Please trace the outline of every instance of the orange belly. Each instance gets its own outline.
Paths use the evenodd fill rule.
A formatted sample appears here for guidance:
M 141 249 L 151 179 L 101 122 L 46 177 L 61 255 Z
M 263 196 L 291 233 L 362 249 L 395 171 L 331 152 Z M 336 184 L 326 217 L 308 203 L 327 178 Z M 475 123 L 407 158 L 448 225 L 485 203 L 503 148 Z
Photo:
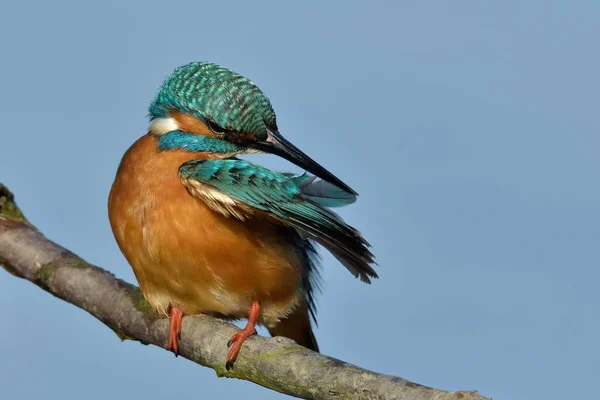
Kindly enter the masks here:
M 292 311 L 302 298 L 301 288 L 302 265 L 291 244 L 282 233 L 282 227 L 268 220 L 260 219 L 240 220 L 226 217 L 210 209 L 201 200 L 191 197 L 177 176 L 179 166 L 186 161 L 199 158 L 199 154 L 176 151 L 157 151 L 157 138 L 146 135 L 139 139 L 126 153 L 120 166 L 109 197 L 109 217 L 118 245 L 132 267 L 146 299 L 158 311 L 166 315 L 170 306 L 178 307 L 187 314 L 218 313 L 237 318 L 246 318 L 253 299 L 260 301 L 262 306 L 262 323 L 270 327 Z

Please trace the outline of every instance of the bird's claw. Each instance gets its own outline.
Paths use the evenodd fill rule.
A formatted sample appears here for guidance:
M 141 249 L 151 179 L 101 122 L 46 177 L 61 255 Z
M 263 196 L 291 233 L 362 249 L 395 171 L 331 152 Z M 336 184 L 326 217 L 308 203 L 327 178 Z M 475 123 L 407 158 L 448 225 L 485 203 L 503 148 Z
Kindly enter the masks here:
M 247 338 L 255 334 L 256 334 L 256 329 L 252 326 L 247 326 L 235 334 L 234 334 L 228 342 L 227 345 L 229 349 L 226 364 L 226 370 L 229 370 L 233 368 L 233 365 L 240 351 L 243 344 Z

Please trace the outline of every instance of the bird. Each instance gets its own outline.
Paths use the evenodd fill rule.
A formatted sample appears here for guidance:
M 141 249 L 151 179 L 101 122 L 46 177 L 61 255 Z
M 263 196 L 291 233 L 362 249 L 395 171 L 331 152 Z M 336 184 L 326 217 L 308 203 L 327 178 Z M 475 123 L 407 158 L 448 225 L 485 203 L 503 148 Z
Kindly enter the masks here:
M 227 68 L 211 62 L 190 62 L 177 68 L 163 81 L 149 107 L 147 132 L 131 145 L 122 158 L 108 197 L 108 214 L 113 234 L 122 253 L 132 268 L 145 299 L 159 315 L 169 319 L 169 335 L 166 348 L 178 355 L 183 315 L 207 314 L 231 320 L 247 319 L 247 324 L 229 340 L 226 368 L 232 369 L 245 340 L 256 333 L 257 325 L 265 326 L 272 336 L 286 336 L 307 349 L 320 351 L 312 328 L 316 321 L 316 294 L 321 284 L 317 245 L 323 246 L 356 277 L 367 284 L 377 277 L 375 258 L 363 236 L 331 209 L 356 202 L 357 192 L 295 146 L 280 133 L 271 101 L 253 81 Z M 240 157 L 260 153 L 273 154 L 289 161 L 306 171 L 301 174 L 274 171 Z

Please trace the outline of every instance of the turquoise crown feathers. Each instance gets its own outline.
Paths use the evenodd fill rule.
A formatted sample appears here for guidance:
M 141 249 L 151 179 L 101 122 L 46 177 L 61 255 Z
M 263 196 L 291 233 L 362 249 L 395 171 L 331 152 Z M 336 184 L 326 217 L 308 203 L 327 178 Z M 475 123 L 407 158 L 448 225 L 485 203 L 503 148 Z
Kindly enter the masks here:
M 171 75 L 166 78 L 149 108 L 149 115 L 151 120 L 156 118 L 167 117 L 171 111 L 179 111 L 215 123 L 223 129 L 236 132 L 252 133 L 259 138 L 265 138 L 267 129 L 277 129 L 275 113 L 269 100 L 255 83 L 241 75 L 226 68 L 210 62 L 194 62 L 177 68 Z

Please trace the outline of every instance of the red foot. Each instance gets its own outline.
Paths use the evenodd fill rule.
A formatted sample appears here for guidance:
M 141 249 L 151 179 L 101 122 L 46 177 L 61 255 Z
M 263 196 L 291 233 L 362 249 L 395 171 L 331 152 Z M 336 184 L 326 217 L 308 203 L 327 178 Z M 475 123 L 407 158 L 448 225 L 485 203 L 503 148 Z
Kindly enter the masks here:
M 167 346 L 167 350 L 172 350 L 177 358 L 179 351 L 179 338 L 182 326 L 183 312 L 179 309 L 175 307 L 171 307 L 170 312 L 170 318 L 169 337 Z
M 233 335 L 228 343 L 229 350 L 226 365 L 227 370 L 231 369 L 245 340 L 256 333 L 256 329 L 255 328 L 258 317 L 260 313 L 260 305 L 258 301 L 254 301 L 251 306 L 247 325 L 237 333 Z

